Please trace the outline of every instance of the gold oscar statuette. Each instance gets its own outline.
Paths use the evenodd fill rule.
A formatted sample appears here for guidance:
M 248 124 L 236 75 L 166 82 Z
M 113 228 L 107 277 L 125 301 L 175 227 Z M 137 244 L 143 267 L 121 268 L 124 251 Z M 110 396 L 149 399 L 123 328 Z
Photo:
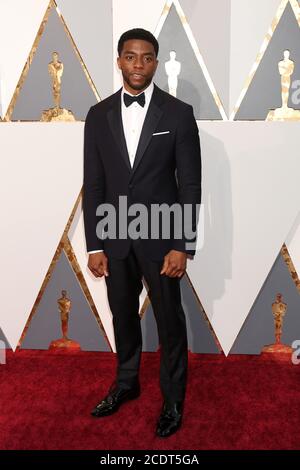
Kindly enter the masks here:
M 288 107 L 288 102 L 290 93 L 291 81 L 291 77 L 294 71 L 294 62 L 290 58 L 290 51 L 285 49 L 284 54 L 284 59 L 278 63 L 279 74 L 281 75 L 281 87 L 282 107 L 274 110 L 270 110 L 267 117 L 267 121 L 295 121 L 300 120 L 300 110 L 296 110 L 292 108 Z
M 48 71 L 52 80 L 52 89 L 55 107 L 43 111 L 40 121 L 44 122 L 61 121 L 75 121 L 75 117 L 71 111 L 60 107 L 61 93 L 61 82 L 64 69 L 64 64 L 58 60 L 58 53 L 53 51 L 52 56 L 52 61 L 48 65 Z
M 68 327 L 69 315 L 71 308 L 71 300 L 67 296 L 67 291 L 62 289 L 62 297 L 57 300 L 60 312 L 61 324 L 62 334 L 62 338 L 55 340 L 50 343 L 49 349 L 58 349 L 79 350 L 81 349 L 79 343 L 69 338 L 68 337 Z
M 268 345 L 263 348 L 262 353 L 269 353 L 280 356 L 287 355 L 287 359 L 292 355 L 293 349 L 289 346 L 282 343 L 281 340 L 283 324 L 283 319 L 286 313 L 287 309 L 287 304 L 282 301 L 282 294 L 278 293 L 276 296 L 276 300 L 272 304 L 272 311 L 274 320 L 275 338 L 275 344 Z

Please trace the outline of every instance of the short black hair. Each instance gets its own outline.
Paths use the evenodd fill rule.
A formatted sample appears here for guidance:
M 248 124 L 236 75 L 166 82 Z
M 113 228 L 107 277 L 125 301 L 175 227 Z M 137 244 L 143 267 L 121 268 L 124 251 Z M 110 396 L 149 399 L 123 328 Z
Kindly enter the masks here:
M 136 39 L 143 40 L 149 42 L 153 45 L 155 52 L 156 57 L 157 57 L 159 49 L 159 45 L 157 40 L 153 34 L 151 32 L 141 28 L 134 28 L 123 33 L 120 37 L 118 43 L 118 53 L 120 57 L 123 48 L 124 42 L 128 40 Z

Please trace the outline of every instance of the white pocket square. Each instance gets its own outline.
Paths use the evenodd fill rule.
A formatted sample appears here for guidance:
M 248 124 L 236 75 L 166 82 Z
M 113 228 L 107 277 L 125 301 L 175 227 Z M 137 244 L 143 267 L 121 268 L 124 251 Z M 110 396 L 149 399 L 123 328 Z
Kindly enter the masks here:
M 159 132 L 151 134 L 154 136 L 157 135 L 167 134 L 170 133 L 169 129 L 168 131 Z

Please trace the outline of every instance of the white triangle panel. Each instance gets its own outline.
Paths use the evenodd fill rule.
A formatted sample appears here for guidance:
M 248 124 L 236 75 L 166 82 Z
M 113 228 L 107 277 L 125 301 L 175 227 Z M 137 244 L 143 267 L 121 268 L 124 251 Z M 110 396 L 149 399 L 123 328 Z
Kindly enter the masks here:
M 57 5 L 63 17 L 75 43 L 101 98 L 104 99 L 113 92 L 113 82 L 112 77 L 113 73 L 112 54 L 112 37 L 113 33 L 112 22 L 112 0 L 56 0 Z
M 294 222 L 300 206 L 300 194 L 297 190 L 300 171 L 299 148 L 299 136 L 300 123 L 270 122 L 201 122 L 199 126 L 202 146 L 203 176 L 203 197 L 204 241 L 203 246 L 196 254 L 194 260 L 188 263 L 188 273 L 225 353 L 228 354 Z
M 290 255 L 294 265 L 299 278 L 300 280 L 300 210 L 297 217 L 298 218 L 296 218 L 292 228 L 286 239 L 286 244 Z M 298 188 L 295 188 L 295 192 L 298 191 Z
M 225 109 L 227 115 L 229 115 L 229 76 L 230 54 L 230 38 L 231 0 L 206 1 L 192 0 L 178 0 L 186 17 L 201 54 L 207 67 L 210 76 Z M 222 46 L 222 52 L 220 55 L 220 43 Z
M 231 32 L 230 47 L 230 109 L 233 110 L 242 91 L 251 70 L 255 62 L 264 40 L 282 2 L 282 0 L 231 0 L 231 24 L 230 28 Z
M 82 183 L 83 123 L 60 123 L 1 123 L 0 128 L 1 156 L 0 163 L 0 193 L 2 204 L 2 216 L 0 253 L 1 259 L 1 282 L 2 288 L 0 311 L 0 326 L 14 350 L 28 318 L 42 284 L 79 193 Z
M 3 118 L 6 113 L 25 64 L 29 55 L 39 28 L 48 6 L 50 0 L 1 0 L 0 3 L 0 113 Z

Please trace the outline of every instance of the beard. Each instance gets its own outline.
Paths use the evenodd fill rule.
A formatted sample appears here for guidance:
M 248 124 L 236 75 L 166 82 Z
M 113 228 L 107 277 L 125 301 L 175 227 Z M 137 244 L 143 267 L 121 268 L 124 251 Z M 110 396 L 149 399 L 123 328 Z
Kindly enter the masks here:
M 132 82 L 131 77 L 129 74 L 126 74 L 122 71 L 123 80 L 133 89 L 138 91 L 143 89 L 147 87 L 151 82 L 153 77 L 153 75 L 150 77 L 144 77 L 144 80 L 139 83 L 136 83 Z

